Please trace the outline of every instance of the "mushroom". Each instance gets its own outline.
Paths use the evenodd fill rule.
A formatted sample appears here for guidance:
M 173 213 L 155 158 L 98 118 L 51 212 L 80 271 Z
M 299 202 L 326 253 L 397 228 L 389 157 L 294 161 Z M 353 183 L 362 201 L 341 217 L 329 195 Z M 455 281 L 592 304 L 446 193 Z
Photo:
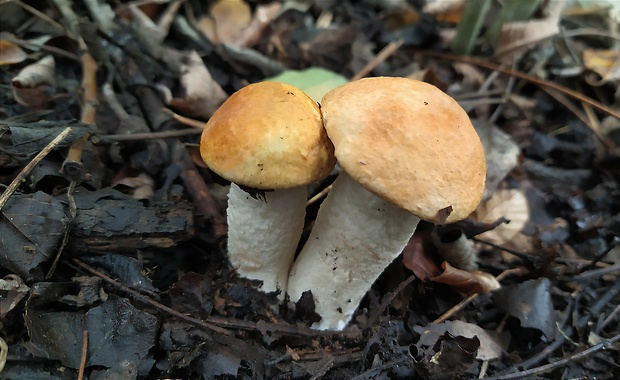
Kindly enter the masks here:
M 206 125 L 201 138 L 200 149 L 203 160 L 215 173 L 232 182 L 228 196 L 227 220 L 228 224 L 228 258 L 241 276 L 262 281 L 262 290 L 269 292 L 286 289 L 288 275 L 303 228 L 307 195 L 306 185 L 326 177 L 334 167 L 333 147 L 323 127 L 319 106 L 301 90 L 293 86 L 275 82 L 260 82 L 244 87 L 229 97 L 212 116 Z
M 414 232 L 420 219 L 438 224 L 451 223 L 467 217 L 480 202 L 485 184 L 485 159 L 481 143 L 465 111 L 449 96 L 430 84 L 406 78 L 377 77 L 354 81 L 337 88 L 325 95 L 321 103 L 325 128 L 335 147 L 335 155 L 343 170 L 320 208 L 309 238 L 291 269 L 287 290 L 292 300 L 297 300 L 304 291 L 311 290 L 317 311 L 322 317 L 312 328 L 342 330 L 350 320 L 366 292 L 381 273 L 401 252 Z

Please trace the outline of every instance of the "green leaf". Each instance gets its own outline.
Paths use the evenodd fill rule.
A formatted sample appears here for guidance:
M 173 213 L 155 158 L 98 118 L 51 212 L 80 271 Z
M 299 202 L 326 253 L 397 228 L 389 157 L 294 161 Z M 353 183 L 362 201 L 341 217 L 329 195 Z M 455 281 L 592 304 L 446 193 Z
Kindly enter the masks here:
M 471 54 L 474 48 L 476 40 L 491 5 L 491 0 L 471 0 L 466 2 L 461 19 L 457 27 L 455 36 L 450 46 L 451 50 L 456 54 L 467 55 Z
M 347 78 L 339 74 L 323 68 L 317 67 L 311 67 L 304 70 L 287 70 L 280 74 L 264 80 L 279 82 L 289 84 L 299 88 L 316 101 L 319 102 L 325 94 L 335 88 L 348 82 Z

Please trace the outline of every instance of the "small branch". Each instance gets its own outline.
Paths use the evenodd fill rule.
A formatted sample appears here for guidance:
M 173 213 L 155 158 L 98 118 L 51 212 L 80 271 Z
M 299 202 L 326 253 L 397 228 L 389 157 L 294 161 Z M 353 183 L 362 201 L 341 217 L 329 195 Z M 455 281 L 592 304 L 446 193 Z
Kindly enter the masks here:
M 121 142 L 140 141 L 154 139 L 161 139 L 196 135 L 202 133 L 200 129 L 193 128 L 188 129 L 174 130 L 158 132 L 126 134 L 115 134 L 99 136 L 95 135 L 90 139 L 94 145 L 105 145 L 117 142 Z
M 82 353 L 79 370 L 78 375 L 78 380 L 82 380 L 84 375 L 84 372 L 86 364 L 88 347 L 88 330 L 84 330 L 83 333 L 83 338 Z
M 9 185 L 0 197 L 0 211 L 4 207 L 10 197 L 17 189 L 21 183 L 25 181 L 26 178 L 38 163 L 62 142 L 72 131 L 72 127 L 67 127 L 64 131 L 60 133 L 24 167 Z
M 393 54 L 403 45 L 404 41 L 403 39 L 397 39 L 399 40 L 392 41 L 387 45 L 369 62 L 358 72 L 351 78 L 352 82 L 354 80 L 360 79 L 366 76 L 376 68 L 379 64 L 383 62 Z
M 568 363 L 582 359 L 591 354 L 608 347 L 620 339 L 620 333 L 609 339 L 606 339 L 599 343 L 583 351 L 577 353 L 565 358 L 546 365 L 515 373 L 494 377 L 488 377 L 483 379 L 490 380 L 506 380 L 522 378 L 538 374 L 561 367 Z
M 208 330 L 225 335 L 230 335 L 230 332 L 222 328 L 195 318 L 185 315 L 150 298 L 134 290 L 104 274 L 75 258 L 71 260 L 81 268 L 93 275 L 99 277 L 109 284 L 121 290 L 129 295 L 136 300 L 150 305 L 175 317 L 202 328 Z

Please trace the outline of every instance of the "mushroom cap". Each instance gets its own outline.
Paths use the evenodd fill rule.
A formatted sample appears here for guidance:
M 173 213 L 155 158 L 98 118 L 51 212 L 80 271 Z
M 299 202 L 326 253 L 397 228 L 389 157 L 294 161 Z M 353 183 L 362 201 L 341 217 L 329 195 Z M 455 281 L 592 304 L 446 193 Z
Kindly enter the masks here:
M 451 223 L 467 217 L 479 205 L 485 186 L 486 164 L 483 148 L 467 114 L 454 99 L 431 84 L 406 78 L 386 77 L 375 77 L 354 81 L 339 87 L 326 94 L 321 103 L 325 128 L 335 147 L 335 155 L 343 169 L 367 190 L 399 207 L 407 210 L 421 219 L 438 224 Z
M 308 184 L 326 177 L 335 166 L 334 148 L 323 127 L 320 109 L 316 103 L 301 90 L 291 85 L 268 81 L 249 85 L 232 94 L 209 119 L 202 134 L 200 146 L 201 155 L 206 164 L 219 175 L 237 184 L 261 190 L 289 188 Z

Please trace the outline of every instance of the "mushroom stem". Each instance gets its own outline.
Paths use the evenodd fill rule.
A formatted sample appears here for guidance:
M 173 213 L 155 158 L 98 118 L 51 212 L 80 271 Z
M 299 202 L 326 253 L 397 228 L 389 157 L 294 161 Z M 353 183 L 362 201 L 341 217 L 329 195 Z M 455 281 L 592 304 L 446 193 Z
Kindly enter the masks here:
M 316 311 L 323 318 L 318 322 L 311 327 L 318 329 L 342 330 L 350 320 L 366 292 L 387 266 L 400 254 L 415 230 L 420 219 L 406 211 L 395 206 L 366 190 L 343 171 L 334 183 L 333 187 L 319 210 L 312 232 L 291 270 L 288 281 L 288 293 L 293 301 L 298 300 L 304 291 L 311 290 L 315 301 Z
M 307 197 L 307 191 L 305 186 L 269 191 L 256 198 L 233 183 L 230 188 L 228 206 L 228 255 L 231 263 L 242 277 L 263 281 L 262 290 L 268 292 L 286 289 L 288 275 L 303 228 L 305 213 L 305 204 Z

